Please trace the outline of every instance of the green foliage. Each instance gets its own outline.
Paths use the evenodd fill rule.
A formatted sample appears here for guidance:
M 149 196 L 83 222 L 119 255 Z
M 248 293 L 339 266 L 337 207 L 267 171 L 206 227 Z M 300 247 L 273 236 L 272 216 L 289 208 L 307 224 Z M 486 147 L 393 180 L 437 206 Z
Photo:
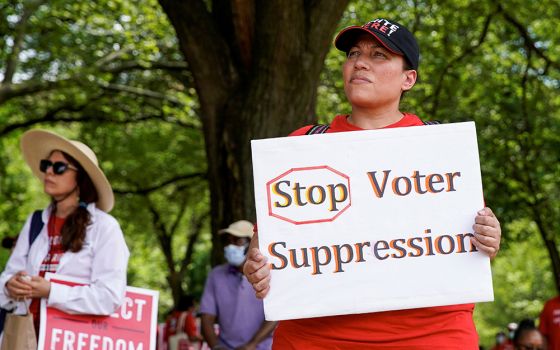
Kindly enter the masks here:
M 160 314 L 165 313 L 173 304 L 172 287 L 200 296 L 204 280 L 201 274 L 207 271 L 209 263 L 208 196 L 204 145 L 197 112 L 198 103 L 190 84 L 190 75 L 178 50 L 175 36 L 156 1 L 134 3 L 118 0 L 96 2 L 14 2 L 13 6 L 0 5 L 0 17 L 8 19 L 0 23 L 0 82 L 0 218 L 0 236 L 16 235 L 32 210 L 46 206 L 50 201 L 42 193 L 41 185 L 31 174 L 19 153 L 19 139 L 22 132 L 31 127 L 47 128 L 72 139 L 78 139 L 89 145 L 95 152 L 116 193 L 116 205 L 112 213 L 121 223 L 131 254 L 128 279 L 130 285 L 160 290 Z M 174 273 L 183 275 L 180 285 L 169 284 L 169 275 Z M 186 256 L 186 247 L 191 240 L 195 243 L 192 256 Z M 7 252 L 2 252 L 1 261 L 7 259 Z M 9 74 L 9 66 L 14 67 L 14 75 Z M 203 223 L 194 227 L 192 221 Z
M 527 220 L 517 220 L 507 224 L 506 228 L 510 234 L 512 241 L 508 244 L 508 249 L 501 252 L 492 264 L 494 292 L 494 302 L 478 304 L 475 309 L 475 320 L 482 344 L 491 345 L 496 333 L 501 330 L 507 332 L 506 327 L 509 322 L 518 322 L 524 318 L 530 318 L 537 319 L 545 301 L 554 296 L 554 280 L 546 250 L 534 224 Z

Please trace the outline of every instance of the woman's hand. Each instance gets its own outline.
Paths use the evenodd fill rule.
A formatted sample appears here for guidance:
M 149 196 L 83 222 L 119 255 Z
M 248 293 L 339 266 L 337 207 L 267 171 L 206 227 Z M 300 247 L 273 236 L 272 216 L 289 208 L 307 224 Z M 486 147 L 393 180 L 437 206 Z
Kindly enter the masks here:
M 248 280 L 252 285 L 255 291 L 257 298 L 261 299 L 266 296 L 270 288 L 270 268 L 266 258 L 263 256 L 258 248 L 258 236 L 256 232 L 251 241 L 245 263 L 243 267 L 243 271 Z
M 487 254 L 491 259 L 496 256 L 500 248 L 501 232 L 500 223 L 490 208 L 486 207 L 478 212 L 475 218 L 475 224 L 473 225 L 474 235 L 474 239 L 472 242 L 478 250 Z
M 5 286 L 9 296 L 14 299 L 18 300 L 26 298 L 30 298 L 32 294 L 32 288 L 29 284 L 31 277 L 24 271 L 20 271 L 13 276 L 7 281 Z
M 51 283 L 51 282 L 39 276 L 33 276 L 30 282 L 28 282 L 32 289 L 31 296 L 34 298 L 48 298 L 50 293 Z

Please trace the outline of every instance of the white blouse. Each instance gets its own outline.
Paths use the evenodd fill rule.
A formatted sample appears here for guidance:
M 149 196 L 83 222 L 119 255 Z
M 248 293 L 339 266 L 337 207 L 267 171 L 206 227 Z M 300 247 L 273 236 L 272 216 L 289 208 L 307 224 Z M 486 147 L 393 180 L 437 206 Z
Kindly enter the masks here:
M 72 314 L 83 314 L 110 315 L 120 306 L 124 299 L 126 286 L 126 278 L 128 259 L 130 254 L 121 229 L 115 218 L 99 209 L 92 202 L 87 209 L 91 215 L 91 224 L 87 227 L 85 240 L 82 249 L 75 253 L 67 251 L 62 256 L 56 273 L 61 274 L 88 281 L 90 285 L 80 286 L 68 286 L 56 283 L 52 283 L 47 305 Z M 17 303 L 8 296 L 5 286 L 6 282 L 19 271 L 25 271 L 30 275 L 35 276 L 39 274 L 39 269 L 49 249 L 47 227 L 50 211 L 50 207 L 42 211 L 43 229 L 29 248 L 29 231 L 31 223 L 31 216 L 29 216 L 18 238 L 16 246 L 8 261 L 5 269 L 0 276 L 0 306 L 7 309 L 12 309 L 16 306 L 15 314 L 26 314 L 26 309 L 23 303 Z

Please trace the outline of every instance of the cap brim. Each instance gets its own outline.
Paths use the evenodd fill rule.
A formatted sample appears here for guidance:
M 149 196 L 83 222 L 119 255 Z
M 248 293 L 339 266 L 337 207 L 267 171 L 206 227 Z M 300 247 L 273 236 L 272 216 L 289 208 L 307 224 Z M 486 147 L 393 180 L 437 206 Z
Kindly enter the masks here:
M 227 233 L 237 237 L 245 238 L 252 238 L 253 234 L 253 233 L 248 234 L 248 233 L 243 232 L 231 229 L 232 228 L 227 228 L 223 229 L 218 230 L 218 234 L 223 234 Z
M 337 49 L 347 53 L 355 42 L 357 36 L 364 33 L 369 35 L 373 37 L 379 41 L 384 47 L 393 53 L 399 55 L 404 56 L 404 53 L 397 47 L 387 39 L 381 36 L 378 36 L 370 31 L 360 26 L 352 26 L 346 28 L 339 32 L 334 42 Z
M 106 212 L 110 212 L 114 204 L 114 195 L 110 184 L 105 175 L 95 163 L 68 139 L 51 132 L 43 130 L 31 130 L 23 134 L 21 141 L 21 147 L 24 158 L 34 175 L 42 181 L 44 180 L 44 174 L 40 171 L 39 166 L 40 160 L 47 158 L 53 150 L 58 150 L 62 151 L 73 157 L 84 169 L 92 181 L 98 193 L 98 200 L 95 205 L 100 209 Z

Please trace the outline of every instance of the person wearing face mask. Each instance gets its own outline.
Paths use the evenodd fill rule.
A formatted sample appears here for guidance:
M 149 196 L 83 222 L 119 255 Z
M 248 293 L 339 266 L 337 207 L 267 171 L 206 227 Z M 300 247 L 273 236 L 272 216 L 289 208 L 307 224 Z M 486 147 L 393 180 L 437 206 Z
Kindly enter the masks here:
M 265 320 L 262 300 L 256 298 L 252 287 L 242 272 L 250 240 L 253 235 L 253 224 L 245 219 L 233 223 L 226 228 L 218 231 L 224 248 L 224 256 L 227 262 L 212 269 L 207 278 L 200 305 L 202 335 L 212 350 L 238 349 L 243 350 L 255 349 L 260 350 L 270 349 L 272 344 L 272 335 L 277 323 Z M 216 322 L 219 326 L 219 334 L 215 333 L 214 326 Z
M 514 350 L 513 344 L 512 340 L 508 337 L 504 331 L 499 331 L 496 335 L 496 343 L 492 348 L 491 350 Z

